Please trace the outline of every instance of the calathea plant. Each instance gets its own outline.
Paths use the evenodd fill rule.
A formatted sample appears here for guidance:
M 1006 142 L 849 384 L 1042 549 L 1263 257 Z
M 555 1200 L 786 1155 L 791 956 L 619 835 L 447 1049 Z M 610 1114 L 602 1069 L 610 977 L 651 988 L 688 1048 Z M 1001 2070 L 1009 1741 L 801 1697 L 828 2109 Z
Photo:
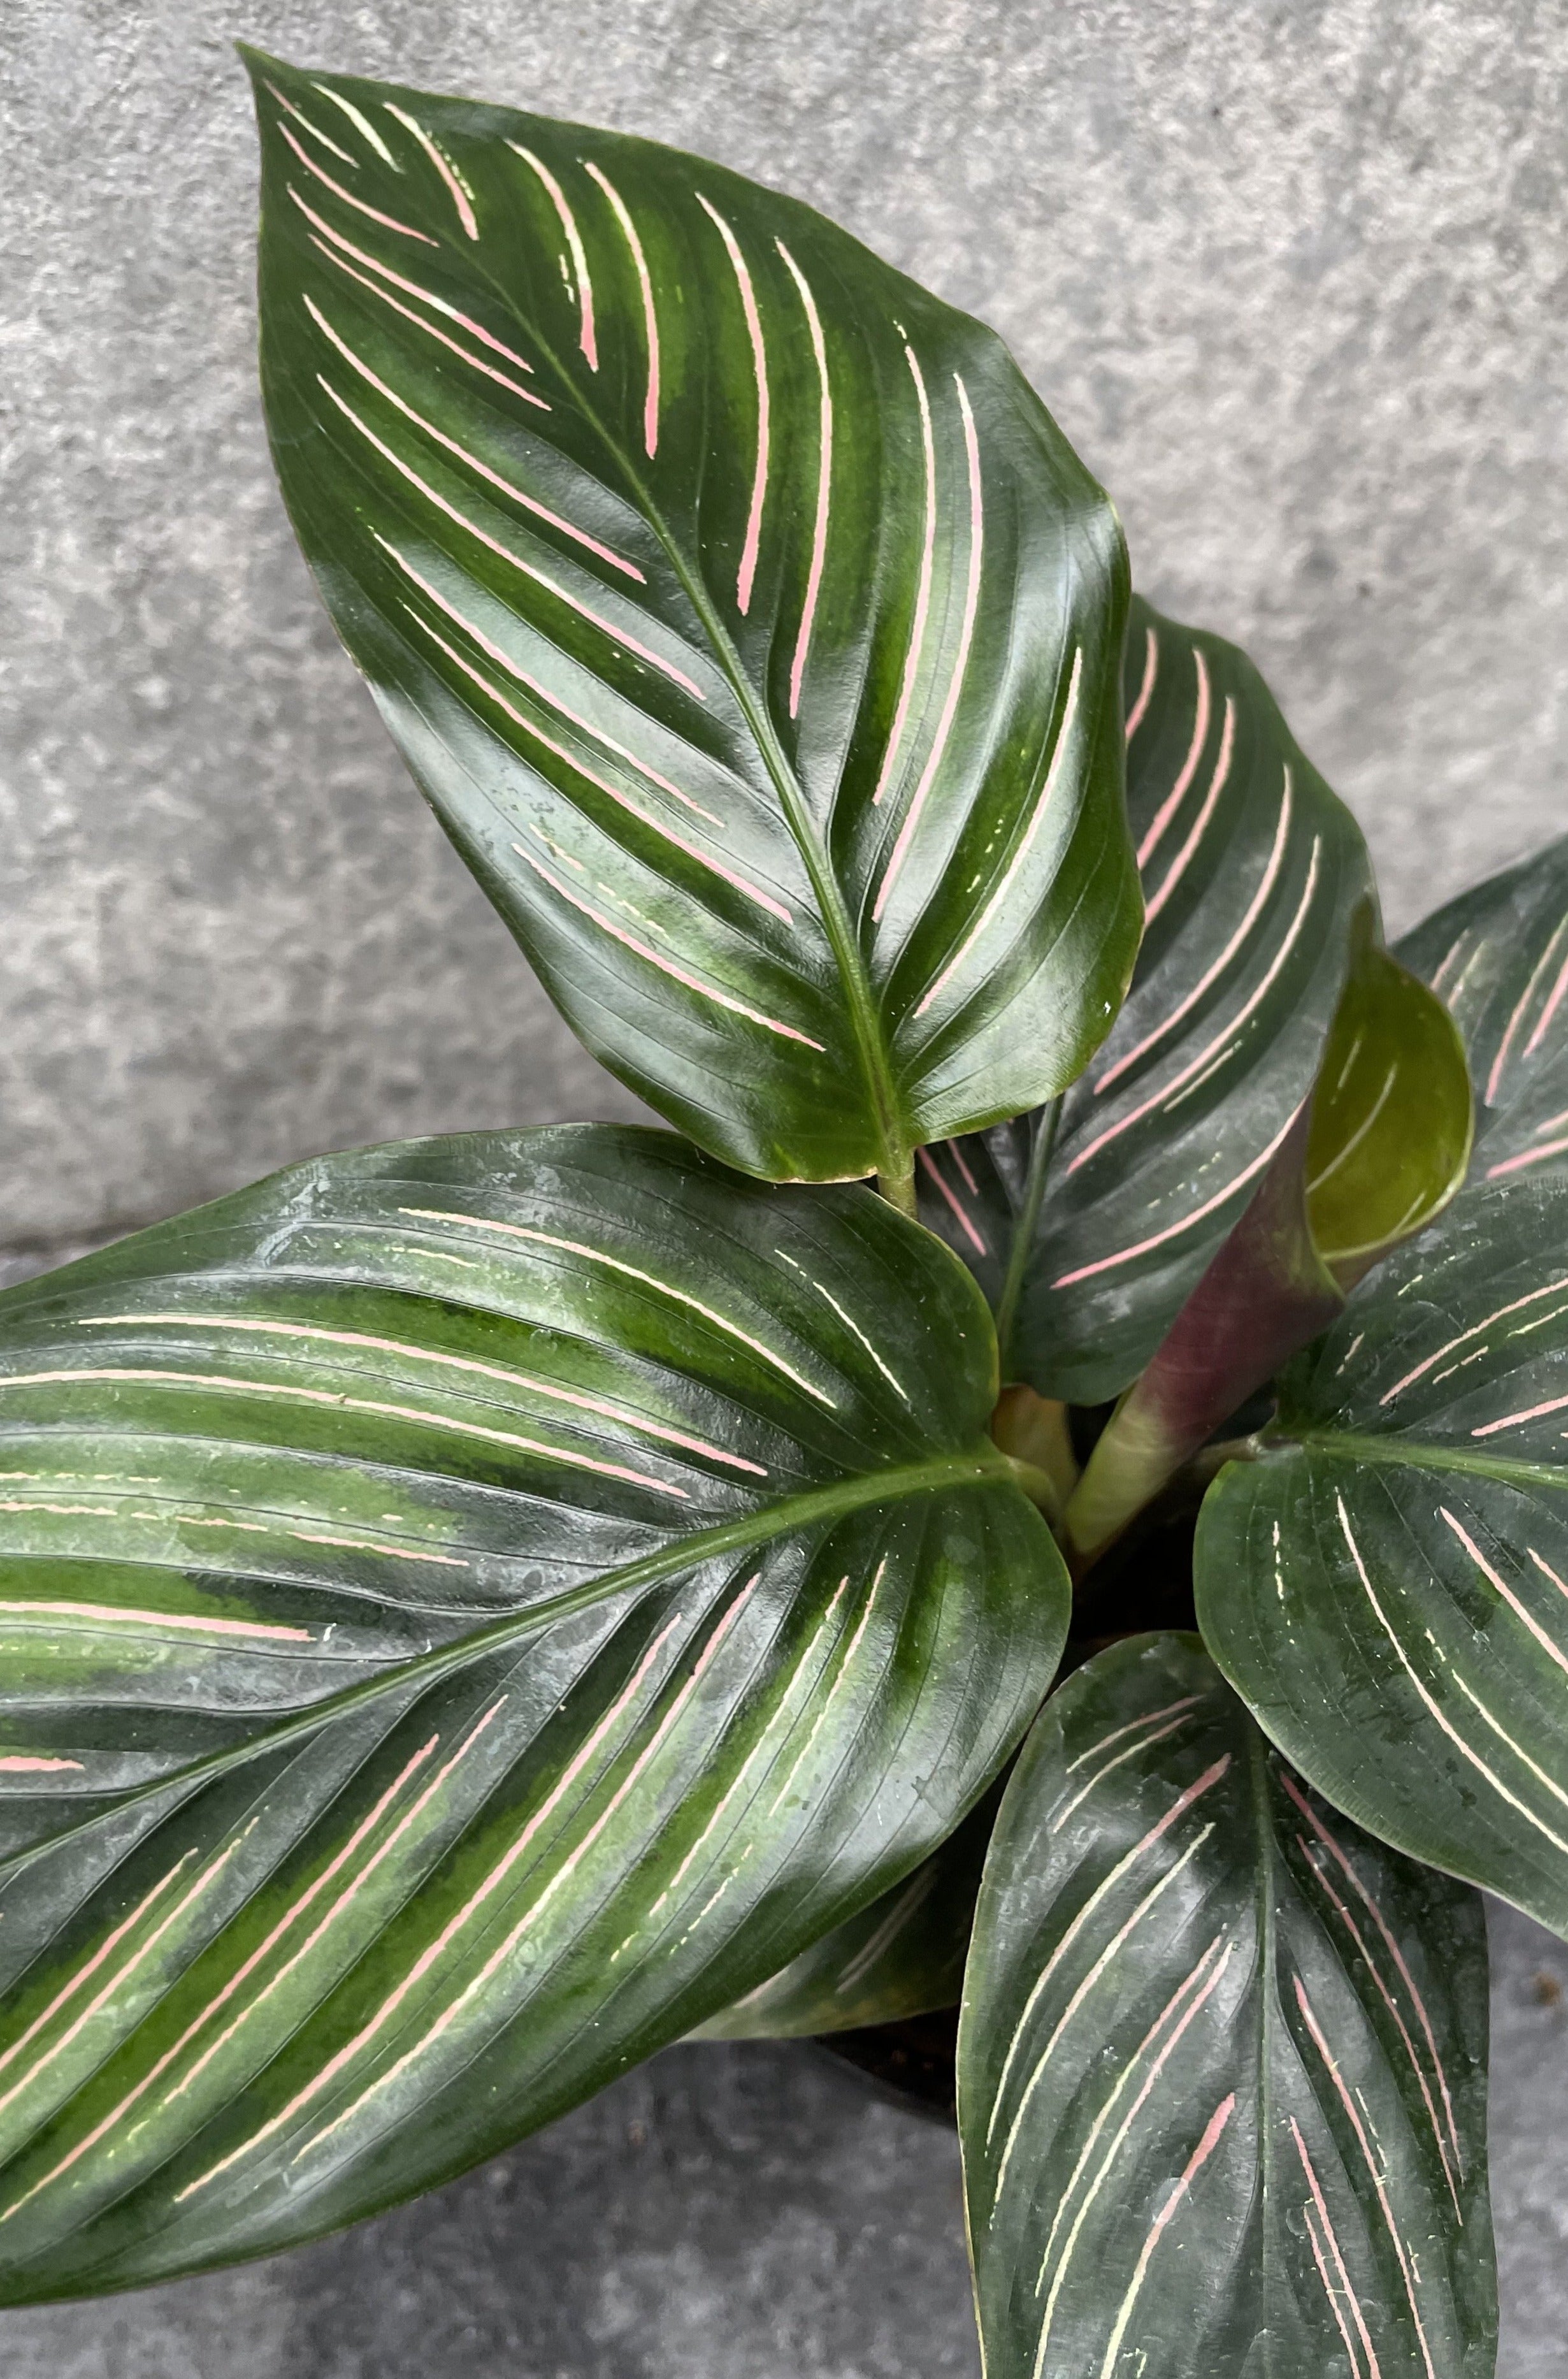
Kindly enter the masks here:
M 318 1159 L 0 1297 L 1 2265 L 10 2302 L 126 2287 L 303 2240 L 462 2172 L 676 2038 L 860 2027 L 962 1999 L 957 2076 L 980 2320 L 992 2374 L 1481 2375 L 1495 2335 L 1484 2158 L 1485 1885 L 1568 1933 L 1568 847 L 1482 888 L 1387 950 L 1362 839 L 1237 652 L 1132 602 L 1115 516 L 1000 345 L 801 205 L 646 142 L 252 59 L 265 165 L 260 302 L 266 406 L 285 496 L 328 606 L 423 791 L 587 1046 L 676 1128 L 500 1131 Z

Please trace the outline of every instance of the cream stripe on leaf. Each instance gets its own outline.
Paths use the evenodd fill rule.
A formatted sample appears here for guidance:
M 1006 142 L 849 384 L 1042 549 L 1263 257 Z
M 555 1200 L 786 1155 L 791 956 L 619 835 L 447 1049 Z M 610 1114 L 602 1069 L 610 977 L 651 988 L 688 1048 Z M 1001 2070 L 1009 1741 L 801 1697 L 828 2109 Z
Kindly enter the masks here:
M 1329 1333 L 1283 1375 L 1278 1417 L 1260 1439 L 1259 1458 L 1224 1471 L 1205 1501 L 1197 1547 L 1199 1616 L 1215 1657 L 1303 1773 L 1331 1799 L 1398 1849 L 1498 1891 L 1568 1938 L 1568 1298 L 1560 1275 L 1568 1226 L 1568 1180 L 1550 1170 L 1471 1182 L 1432 1228 L 1368 1275 Z
M 481 2161 L 842 1934 L 841 1981 L 861 2008 L 940 1968 L 950 1988 L 988 1817 L 961 1830 L 1039 1706 L 1065 1636 L 1067 1583 L 1051 1537 L 986 1434 L 995 1359 L 980 1292 L 935 1240 L 857 1187 L 771 1189 L 742 1180 L 668 1132 L 586 1126 L 401 1144 L 309 1164 L 0 1297 L 0 2299 L 10 2302 L 148 2281 L 308 2238 Z M 956 1827 L 969 1864 L 939 1895 L 929 1878 Z
M 1310 1087 L 1348 964 L 1352 917 L 1372 890 L 1368 852 L 1355 823 L 1295 743 L 1258 672 L 1233 646 L 1165 619 L 1135 599 L 1125 659 L 1128 810 L 1142 872 L 1148 924 L 1130 992 L 1103 1047 L 1061 1105 L 1043 1174 L 1042 1114 L 1024 1116 L 960 1143 L 966 1183 L 955 1200 L 940 1191 L 953 1166 L 922 1179 L 922 1215 L 977 1273 L 995 1308 L 1008 1307 L 1007 1373 L 1046 1395 L 1092 1403 L 1118 1395 L 1144 1367 L 1247 1203 L 1263 1165 Z
M 1249 2369 L 1263 2337 L 1275 2368 L 1345 2379 L 1465 2379 L 1487 2366 L 1497 2326 L 1486 2179 L 1487 1959 L 1479 1896 L 1390 1852 L 1321 1802 L 1288 1769 L 1192 1636 L 1136 1636 L 1093 1657 L 1047 1702 L 1007 1782 L 981 1885 L 959 2032 L 959 2122 L 980 2322 L 988 2379 L 1105 2379 L 1145 2368 L 1182 2379 Z M 1086 1804 L 1080 1776 L 1108 1741 L 1122 1749 Z
M 1136 955 L 1138 893 L 1125 816 L 1119 685 L 1126 564 L 1113 513 L 995 335 L 925 293 L 803 205 L 654 143 L 355 80 L 307 77 L 253 55 L 264 177 L 260 279 L 264 396 L 286 500 L 330 610 L 424 791 L 574 1028 L 602 1060 L 714 1154 L 764 1178 L 908 1177 L 917 1146 L 1033 1106 L 1075 1078 L 1111 1024 Z M 483 691 L 498 646 L 549 708 L 606 725 L 617 754 L 605 799 L 589 799 L 568 742 L 542 743 L 523 706 Z M 710 847 L 613 816 L 654 776 L 680 788 L 720 821 Z M 309 139 L 329 95 L 351 168 Z
M 976 1894 L 995 1812 L 995 1793 L 928 1859 L 899 1884 L 806 1949 L 784 1969 L 700 2027 L 694 2036 L 709 2039 L 807 2036 L 891 2023 L 956 2005 L 961 1992 Z

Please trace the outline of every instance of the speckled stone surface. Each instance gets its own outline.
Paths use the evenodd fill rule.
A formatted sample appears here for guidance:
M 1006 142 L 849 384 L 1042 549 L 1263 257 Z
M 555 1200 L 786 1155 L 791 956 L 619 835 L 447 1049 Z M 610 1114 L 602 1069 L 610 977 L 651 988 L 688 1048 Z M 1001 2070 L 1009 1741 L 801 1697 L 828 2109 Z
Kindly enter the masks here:
M 633 1110 L 573 1045 L 411 790 L 316 604 L 273 490 L 253 381 L 251 133 L 233 33 L 302 60 L 488 95 L 676 139 L 809 197 L 1005 335 L 1123 512 L 1144 590 L 1250 645 L 1310 749 L 1369 826 L 1394 924 L 1568 825 L 1559 757 L 1568 685 L 1568 0 L 6 0 L 0 30 L 0 1278 L 319 1149 L 421 1130 Z M 540 2138 L 431 2201 L 276 2262 L 107 2302 L 0 2315 L 5 2379 L 941 2379 L 974 2372 L 951 2137 L 866 2097 L 803 2048 L 675 2049 Z M 1568 2369 L 1568 1950 L 1504 1911 L 1496 1920 L 1494 2176 L 1506 2318 L 1500 2379 L 1560 2379 Z
M 1369 823 L 1396 922 L 1562 823 L 1558 744 L 1568 682 L 1564 172 L 1566 0 L 9 0 L 0 17 L 0 1249 L 149 1220 L 309 1151 L 428 1129 L 626 1110 L 626 1098 L 580 1057 L 410 789 L 314 599 L 272 487 L 253 380 L 253 145 L 235 32 L 302 60 L 455 88 L 674 139 L 808 196 L 1004 333 L 1122 510 L 1145 591 L 1251 644 L 1309 747 Z

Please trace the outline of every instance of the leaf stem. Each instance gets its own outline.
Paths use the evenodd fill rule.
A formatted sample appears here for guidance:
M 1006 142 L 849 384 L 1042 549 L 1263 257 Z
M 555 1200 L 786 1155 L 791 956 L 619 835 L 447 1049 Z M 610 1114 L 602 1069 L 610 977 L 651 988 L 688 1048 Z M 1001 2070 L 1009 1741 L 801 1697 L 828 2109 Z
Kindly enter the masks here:
M 1026 1460 L 1009 1455 L 1005 1456 L 1012 1479 L 1021 1491 L 1054 1523 L 1061 1516 L 1062 1499 L 1056 1480 L 1047 1471 Z
M 1049 1101 L 1039 1112 L 1023 1198 L 1015 1225 L 1007 1273 L 995 1314 L 1004 1384 L 1008 1381 L 1014 1323 L 1027 1272 L 1043 1201 L 1050 1161 L 1058 1133 L 1063 1105 L 1062 1095 Z
M 1235 1461 L 1256 1461 L 1263 1457 L 1266 1442 L 1260 1431 L 1205 1445 L 1193 1455 L 1177 1475 L 1179 1481 L 1206 1488 L 1224 1467 Z
M 876 1188 L 880 1194 L 900 1213 L 911 1220 L 918 1220 L 918 1202 L 915 1182 L 913 1152 L 907 1152 L 899 1169 L 886 1169 L 876 1176 Z
M 1207 1444 L 1176 1469 L 1151 1495 L 1130 1498 L 1130 1505 L 1115 1528 L 1087 1543 L 1080 1541 L 1071 1522 L 1082 1520 L 1073 1497 L 1068 1500 L 1069 1525 L 1058 1532 L 1079 1599 L 1098 1589 L 1085 1585 L 1104 1555 L 1110 1552 L 1127 1528 L 1147 1516 L 1153 1516 L 1185 1503 L 1195 1508 L 1221 1471 L 1234 1463 L 1260 1461 L 1272 1451 L 1282 1451 L 1260 1431 Z

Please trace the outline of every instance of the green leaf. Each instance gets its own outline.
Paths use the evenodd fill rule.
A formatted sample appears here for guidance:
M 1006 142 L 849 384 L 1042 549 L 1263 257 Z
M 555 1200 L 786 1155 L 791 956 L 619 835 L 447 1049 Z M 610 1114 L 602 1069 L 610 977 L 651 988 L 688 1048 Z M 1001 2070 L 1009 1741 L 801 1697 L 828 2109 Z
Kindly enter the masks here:
M 993 333 L 926 295 L 803 205 L 648 141 L 360 80 L 304 75 L 251 54 L 264 163 L 260 289 L 264 398 L 284 497 L 329 609 L 423 791 L 587 1046 L 701 1146 L 773 1178 L 906 1177 L 915 1144 L 1027 1109 L 1073 1079 L 1111 1022 L 1136 954 L 1139 899 L 1122 810 L 1118 668 L 1127 597 L 1125 554 L 1113 513 Z
M 1220 2378 L 1247 2373 L 1300 2379 L 1489 2379 L 1497 2319 L 1486 2182 L 1487 1960 L 1478 1897 L 1385 1851 L 1323 1808 L 1273 1753 L 1191 1636 L 1134 1637 L 1095 1657 L 1048 1701 L 1008 1784 L 983 1883 L 959 2032 L 959 2117 L 980 2323 L 989 2379 Z
M 1364 909 L 1354 929 L 1354 952 L 1311 1094 L 1272 1156 L 1250 1202 L 1098 1441 L 1067 1509 L 1067 1532 L 1079 1553 L 1089 1555 L 1107 1541 L 1285 1360 L 1336 1318 L 1347 1288 L 1404 1238 L 1421 1229 L 1454 1194 L 1465 1176 L 1472 1131 L 1472 1095 L 1462 1043 L 1441 1000 L 1371 939 L 1371 917 Z
M 1096 1442 L 1063 1515 L 1065 1535 L 1080 1567 L 1087 1567 L 1285 1360 L 1332 1322 L 1343 1305 L 1343 1292 L 1315 1249 L 1306 1213 L 1305 1162 L 1311 1118 L 1304 1108 L 1269 1165 L 1254 1197 L 1191 1295 L 1148 1368 L 1123 1397 Z
M 1568 1350 L 1568 1180 L 1508 1179 L 1465 1191 L 1437 1226 L 1365 1281 L 1333 1330 L 1283 1378 L 1279 1417 L 1259 1459 L 1224 1469 L 1204 1501 L 1196 1550 L 1198 1616 L 1211 1651 L 1274 1740 L 1333 1803 L 1394 1846 L 1493 1890 L 1568 1937 L 1568 1398 L 1562 1380 Z
M 1051 1150 L 1034 1116 L 930 1153 L 921 1160 L 921 1214 L 977 1272 L 995 1310 L 1007 1310 L 1004 1372 L 1047 1395 L 1092 1404 L 1117 1395 L 1145 1365 L 1242 1212 L 1313 1081 L 1349 960 L 1352 918 L 1371 895 L 1370 863 L 1356 824 L 1298 748 L 1255 668 L 1224 639 L 1178 626 L 1135 600 L 1127 647 L 1128 800 L 1147 903 L 1147 926 L 1131 992 L 1096 1063 L 1065 1099 Z
M 950 1838 L 899 1885 L 800 1953 L 781 1973 L 765 1981 L 742 2000 L 696 2029 L 694 2036 L 709 2040 L 812 2035 L 890 2023 L 957 2004 L 960 1996 L 977 1891 L 997 1806 L 990 1794 Z
M 1357 948 L 1333 1020 L 1314 1090 L 1305 1176 L 1307 1222 L 1314 1248 L 1322 1264 L 1347 1286 L 1403 1239 L 1425 1227 L 1458 1190 L 1469 1164 L 1475 1109 L 1464 1045 L 1451 1015 L 1417 977 L 1369 936 Z
M 1049 1684 L 1065 1629 L 1066 1583 L 1047 1531 L 983 1434 L 995 1387 L 995 1347 L 977 1288 L 940 1245 L 863 1190 L 762 1190 L 662 1133 L 585 1127 L 408 1144 L 310 1164 L 0 1298 L 0 2271 L 10 2301 L 134 2284 L 308 2238 L 463 2171 L 734 2000 L 911 1870 L 946 1838 L 999 1769 Z
M 1482 1178 L 1501 1178 L 1568 1158 L 1568 837 L 1536 856 L 1462 895 L 1424 922 L 1398 946 L 1398 956 L 1443 996 L 1466 1043 L 1478 1093 L 1475 1170 Z

